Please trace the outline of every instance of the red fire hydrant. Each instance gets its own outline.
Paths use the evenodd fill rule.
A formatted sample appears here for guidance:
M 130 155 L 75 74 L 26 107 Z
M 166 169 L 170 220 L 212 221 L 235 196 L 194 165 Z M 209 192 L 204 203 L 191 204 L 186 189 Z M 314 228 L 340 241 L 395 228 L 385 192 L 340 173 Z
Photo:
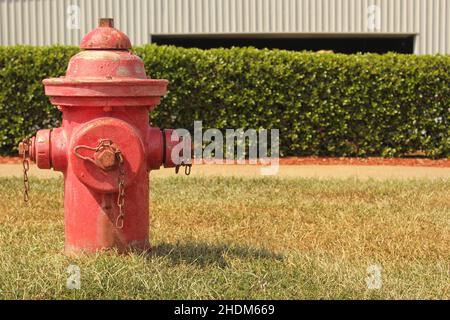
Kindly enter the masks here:
M 173 147 L 180 142 L 171 130 L 162 130 L 149 126 L 149 113 L 166 93 L 168 81 L 147 78 L 142 60 L 130 52 L 131 46 L 130 40 L 125 34 L 114 28 L 112 19 L 100 19 L 100 25 L 85 36 L 80 45 L 82 51 L 71 58 L 65 77 L 44 79 L 45 93 L 53 104 L 62 112 L 62 124 L 60 128 L 39 130 L 35 136 L 19 147 L 23 155 L 29 154 L 30 159 L 41 169 L 53 169 L 64 173 L 65 251 L 69 254 L 81 251 L 94 251 L 116 247 L 121 253 L 130 249 L 149 250 L 149 171 L 162 166 L 179 168 L 171 157 Z

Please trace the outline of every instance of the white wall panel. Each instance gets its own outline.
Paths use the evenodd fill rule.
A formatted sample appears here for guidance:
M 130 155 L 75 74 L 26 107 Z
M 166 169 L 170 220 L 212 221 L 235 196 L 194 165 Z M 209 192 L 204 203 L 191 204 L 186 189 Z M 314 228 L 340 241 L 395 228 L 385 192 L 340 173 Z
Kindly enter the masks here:
M 307 34 L 330 33 L 383 35 L 416 34 L 415 52 L 420 54 L 433 53 L 450 53 L 450 0 L 445 0 L 0 0 L 0 45 L 26 44 L 37 45 L 47 45 L 56 43 L 78 45 L 83 35 L 94 27 L 100 17 L 113 17 L 117 27 L 129 35 L 133 44 L 149 43 L 152 34 L 198 34 L 225 33 L 248 34 L 284 33 L 301 36 Z M 68 9 L 69 5 L 77 5 L 80 9 L 80 29 L 67 29 Z M 380 11 L 380 28 L 376 30 L 368 30 L 368 8 L 371 4 L 378 6 Z

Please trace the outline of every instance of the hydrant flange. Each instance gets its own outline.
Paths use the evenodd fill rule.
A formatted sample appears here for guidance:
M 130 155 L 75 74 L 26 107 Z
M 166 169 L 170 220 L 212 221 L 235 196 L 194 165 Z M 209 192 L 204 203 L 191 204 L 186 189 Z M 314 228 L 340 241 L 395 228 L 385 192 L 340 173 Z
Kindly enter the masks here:
M 114 170 L 105 170 L 100 163 L 95 164 L 95 152 L 92 150 L 103 140 L 110 140 L 122 154 L 126 155 L 124 162 L 124 168 L 126 173 L 125 182 L 125 186 L 130 185 L 145 164 L 144 161 L 144 147 L 138 132 L 133 127 L 122 120 L 107 117 L 93 120 L 84 124 L 74 136 L 71 143 L 70 149 L 74 151 L 69 153 L 69 161 L 73 171 L 80 181 L 96 191 L 104 193 L 118 192 L 118 170 L 117 165 Z M 84 158 L 93 159 L 93 161 L 88 161 Z

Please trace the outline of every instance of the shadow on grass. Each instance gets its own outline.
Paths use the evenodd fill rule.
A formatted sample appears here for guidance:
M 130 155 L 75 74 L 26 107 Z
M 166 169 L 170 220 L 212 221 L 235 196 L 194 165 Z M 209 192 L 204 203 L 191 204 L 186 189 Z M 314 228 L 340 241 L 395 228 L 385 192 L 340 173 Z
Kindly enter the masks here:
M 227 267 L 228 265 L 227 258 L 237 258 L 245 260 L 259 260 L 264 259 L 277 260 L 281 261 L 284 256 L 262 249 L 257 249 L 245 246 L 227 245 L 216 245 L 204 243 L 188 242 L 184 243 L 178 243 L 174 244 L 170 243 L 161 243 L 153 247 L 149 256 L 149 258 L 156 257 L 165 257 L 169 259 L 173 265 L 184 264 L 195 264 L 202 267 L 210 265 L 216 265 L 220 267 Z

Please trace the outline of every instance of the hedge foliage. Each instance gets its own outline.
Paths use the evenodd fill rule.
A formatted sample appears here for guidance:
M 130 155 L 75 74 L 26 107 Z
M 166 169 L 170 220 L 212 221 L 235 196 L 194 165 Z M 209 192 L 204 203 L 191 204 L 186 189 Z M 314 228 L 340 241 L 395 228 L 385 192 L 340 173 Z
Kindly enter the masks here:
M 192 129 L 194 120 L 203 120 L 203 128 L 280 128 L 281 155 L 364 156 L 400 156 L 419 151 L 431 157 L 450 157 L 449 115 L 450 111 L 450 56 L 432 56 L 359 54 L 355 55 L 324 54 L 243 48 L 203 50 L 149 45 L 134 48 L 135 53 L 143 58 L 148 74 L 154 78 L 164 78 L 170 80 L 169 93 L 151 116 L 152 123 L 162 127 L 185 128 Z M 64 75 L 69 58 L 79 50 L 75 47 L 62 46 L 42 47 L 18 46 L 0 48 L 0 153 L 11 153 L 21 138 L 39 129 L 59 125 L 60 113 L 50 105 L 43 91 L 42 78 Z

